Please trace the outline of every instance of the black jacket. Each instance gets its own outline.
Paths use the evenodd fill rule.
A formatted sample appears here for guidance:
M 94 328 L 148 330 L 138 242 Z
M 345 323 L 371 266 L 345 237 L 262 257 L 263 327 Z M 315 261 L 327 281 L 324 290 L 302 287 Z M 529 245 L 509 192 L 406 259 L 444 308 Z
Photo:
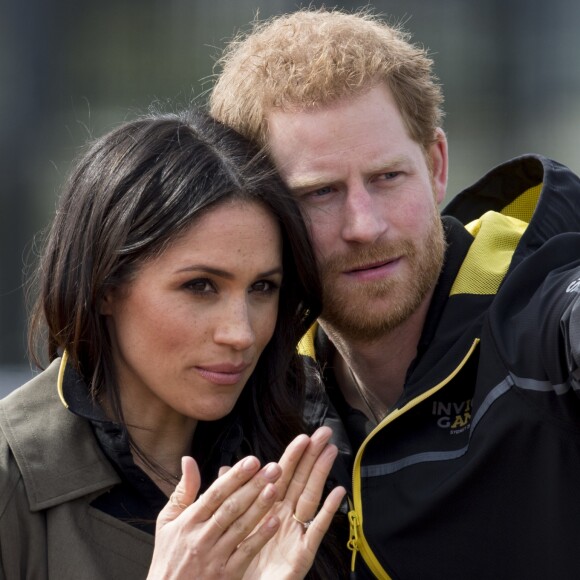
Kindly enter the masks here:
M 496 168 L 476 184 L 456 197 L 443 212 L 448 246 L 445 265 L 433 297 L 416 358 L 408 372 L 403 394 L 396 407 L 354 450 L 344 425 L 344 416 L 331 368 L 324 369 L 328 392 L 311 393 L 310 422 L 333 426 L 341 452 L 334 476 L 351 489 L 350 541 L 356 578 L 374 577 L 399 579 L 580 578 L 580 347 L 580 179 L 560 164 L 538 156 L 524 156 Z M 325 338 L 318 328 L 318 345 L 324 351 Z M 352 485 L 343 478 L 351 471 Z

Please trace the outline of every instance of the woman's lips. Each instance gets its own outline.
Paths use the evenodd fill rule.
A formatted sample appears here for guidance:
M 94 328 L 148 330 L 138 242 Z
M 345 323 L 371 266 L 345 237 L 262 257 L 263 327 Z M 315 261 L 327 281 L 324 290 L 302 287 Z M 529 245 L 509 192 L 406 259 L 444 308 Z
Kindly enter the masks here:
M 196 369 L 202 377 L 210 382 L 221 385 L 232 385 L 237 383 L 241 380 L 245 370 L 248 368 L 249 364 L 245 364 L 236 365 L 225 363 L 215 364 L 195 367 Z

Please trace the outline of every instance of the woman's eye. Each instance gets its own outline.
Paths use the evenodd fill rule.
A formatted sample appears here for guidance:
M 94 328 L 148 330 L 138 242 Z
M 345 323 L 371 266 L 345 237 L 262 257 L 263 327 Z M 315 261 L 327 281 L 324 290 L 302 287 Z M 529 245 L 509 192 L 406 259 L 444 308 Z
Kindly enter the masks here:
M 259 293 L 268 294 L 272 293 L 278 290 L 279 286 L 272 281 L 265 280 L 261 280 L 254 283 L 251 288 L 251 291 Z
M 207 279 L 195 279 L 187 282 L 185 285 L 186 288 L 191 291 L 198 294 L 203 294 L 213 292 L 215 292 L 215 287 L 211 281 Z

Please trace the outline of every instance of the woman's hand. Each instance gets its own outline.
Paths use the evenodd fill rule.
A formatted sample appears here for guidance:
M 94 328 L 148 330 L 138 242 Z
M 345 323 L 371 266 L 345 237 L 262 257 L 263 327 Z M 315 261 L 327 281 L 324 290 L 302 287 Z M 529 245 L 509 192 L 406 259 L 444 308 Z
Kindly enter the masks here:
M 246 572 L 244 580 L 267 579 L 300 579 L 304 577 L 312 565 L 319 546 L 346 492 L 345 488 L 339 487 L 332 490 L 318 511 L 325 483 L 337 453 L 337 447 L 329 444 L 331 430 L 327 427 L 321 427 L 309 438 L 304 435 L 297 437 L 287 448 L 279 463 L 282 468 L 282 476 L 276 483 L 279 500 L 270 511 L 269 516 L 276 515 L 281 521 L 280 528 L 272 539 L 260 551 Z
M 246 570 L 254 558 L 280 527 L 280 519 L 274 514 L 267 514 L 277 498 L 275 483 L 283 472 L 277 463 L 271 463 L 260 469 L 258 458 L 246 457 L 217 479 L 206 492 L 195 501 L 200 487 L 200 474 L 196 463 L 190 456 L 182 459 L 182 478 L 167 504 L 157 518 L 155 545 L 148 580 L 175 580 L 183 578 L 209 579 L 218 578 L 238 579 L 243 577 Z

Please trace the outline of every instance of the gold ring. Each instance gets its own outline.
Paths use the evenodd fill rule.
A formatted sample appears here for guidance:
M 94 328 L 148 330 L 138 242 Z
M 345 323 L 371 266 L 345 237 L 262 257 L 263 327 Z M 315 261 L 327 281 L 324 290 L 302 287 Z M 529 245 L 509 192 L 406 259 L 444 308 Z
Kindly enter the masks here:
M 182 510 L 185 510 L 188 506 L 177 499 L 175 492 L 173 493 L 172 493 L 169 499 L 169 502 Z
M 310 526 L 312 524 L 313 520 L 311 519 L 307 521 L 303 521 L 298 518 L 295 514 L 292 514 L 293 519 L 303 526 L 306 531 Z

